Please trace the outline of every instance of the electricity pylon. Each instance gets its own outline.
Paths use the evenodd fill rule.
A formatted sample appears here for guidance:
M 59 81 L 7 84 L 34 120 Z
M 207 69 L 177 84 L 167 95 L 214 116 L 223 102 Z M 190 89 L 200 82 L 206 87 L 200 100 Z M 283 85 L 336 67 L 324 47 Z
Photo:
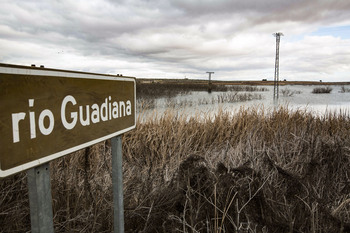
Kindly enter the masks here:
M 211 93 L 211 88 L 212 90 L 211 83 L 211 74 L 214 74 L 214 72 L 205 72 L 209 74 L 208 90 L 209 93 Z
M 275 66 L 274 83 L 274 99 L 278 99 L 279 95 L 279 52 L 280 36 L 283 36 L 283 33 L 279 32 L 275 33 L 272 34 L 276 37 L 276 51 Z

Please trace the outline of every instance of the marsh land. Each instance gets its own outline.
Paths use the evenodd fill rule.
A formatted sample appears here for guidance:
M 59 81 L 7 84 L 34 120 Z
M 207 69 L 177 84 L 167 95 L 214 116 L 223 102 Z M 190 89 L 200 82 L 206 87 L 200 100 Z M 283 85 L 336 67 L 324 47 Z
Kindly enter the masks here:
M 271 96 L 271 87 L 264 82 L 234 85 L 225 82 L 219 83 L 213 82 L 212 93 L 207 95 L 207 82 L 174 81 L 142 80 L 137 83 L 138 111 L 138 121 L 136 129 L 123 135 L 123 154 L 125 232 L 213 232 L 217 233 L 232 232 L 266 233 L 271 232 L 289 233 L 294 232 L 350 232 L 350 114 L 346 111 L 326 111 L 316 114 L 308 109 L 280 104 L 270 108 L 261 104 L 249 105 L 252 101 L 268 102 L 265 96 Z M 51 162 L 51 177 L 54 217 L 55 232 L 111 232 L 113 228 L 111 164 L 111 149 L 109 140 Z M 25 232 L 30 230 L 29 208 L 26 176 L 23 172 L 0 181 L 0 214 L 1 232 Z M 294 96 L 296 100 L 302 99 L 303 93 L 319 99 L 328 99 L 332 93 L 337 96 L 343 94 L 346 104 L 349 93 L 340 93 L 341 87 L 348 88 L 349 83 L 333 84 L 321 84 L 333 87 L 331 94 L 312 94 L 313 85 L 300 91 L 302 85 L 288 83 L 289 91 L 282 92 L 286 86 L 281 86 L 280 99 Z M 202 111 L 208 106 L 219 106 L 208 111 Z M 185 111 L 202 106 L 198 111 Z

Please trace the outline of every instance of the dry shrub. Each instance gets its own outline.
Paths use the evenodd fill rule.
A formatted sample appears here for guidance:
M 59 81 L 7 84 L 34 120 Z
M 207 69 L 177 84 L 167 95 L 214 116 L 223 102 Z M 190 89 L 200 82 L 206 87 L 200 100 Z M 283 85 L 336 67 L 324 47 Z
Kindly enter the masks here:
M 318 118 L 305 110 L 290 111 L 286 107 L 272 110 L 256 109 L 241 109 L 234 114 L 219 112 L 214 117 L 204 116 L 190 117 L 168 111 L 162 116 L 142 121 L 135 130 L 125 134 L 123 138 L 123 162 L 124 186 L 125 224 L 126 232 L 307 232 L 350 232 L 350 185 L 349 181 L 350 153 L 350 121 L 347 115 L 329 113 Z M 56 232 L 112 232 L 112 192 L 110 146 L 108 141 L 57 160 L 51 163 L 54 224 Z M 30 230 L 29 212 L 25 172 L 0 181 L 0 222 L 2 232 L 21 232 Z
M 332 89 L 331 87 L 317 87 L 313 89 L 312 93 L 316 94 L 325 93 L 329 93 L 333 90 Z

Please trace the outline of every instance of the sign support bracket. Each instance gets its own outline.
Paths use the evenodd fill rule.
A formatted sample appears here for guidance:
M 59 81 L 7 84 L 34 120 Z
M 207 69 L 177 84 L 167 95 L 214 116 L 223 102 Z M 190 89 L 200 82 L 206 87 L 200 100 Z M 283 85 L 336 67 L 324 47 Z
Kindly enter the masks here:
M 32 233 L 54 233 L 53 220 L 52 202 L 51 189 L 50 174 L 49 163 L 46 163 L 33 168 L 32 168 L 27 171 L 27 175 L 29 198 L 30 209 L 31 229 Z
M 122 135 L 121 135 L 111 138 L 112 162 L 112 177 L 113 199 L 113 204 L 114 216 L 113 220 L 114 224 L 114 233 L 124 233 L 124 221 L 123 186 L 123 180 L 122 157 Z

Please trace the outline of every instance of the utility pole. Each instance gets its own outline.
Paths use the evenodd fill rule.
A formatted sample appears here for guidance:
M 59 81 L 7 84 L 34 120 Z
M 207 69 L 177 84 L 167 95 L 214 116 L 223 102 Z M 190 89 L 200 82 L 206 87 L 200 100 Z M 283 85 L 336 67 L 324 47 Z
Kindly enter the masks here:
M 283 33 L 279 32 L 275 33 L 273 33 L 274 37 L 276 37 L 276 52 L 275 65 L 274 82 L 274 100 L 277 99 L 278 99 L 279 95 L 279 52 L 280 36 L 283 36 Z
M 208 88 L 208 92 L 211 93 L 212 86 L 211 85 L 211 74 L 214 74 L 214 72 L 205 72 L 209 74 Z

